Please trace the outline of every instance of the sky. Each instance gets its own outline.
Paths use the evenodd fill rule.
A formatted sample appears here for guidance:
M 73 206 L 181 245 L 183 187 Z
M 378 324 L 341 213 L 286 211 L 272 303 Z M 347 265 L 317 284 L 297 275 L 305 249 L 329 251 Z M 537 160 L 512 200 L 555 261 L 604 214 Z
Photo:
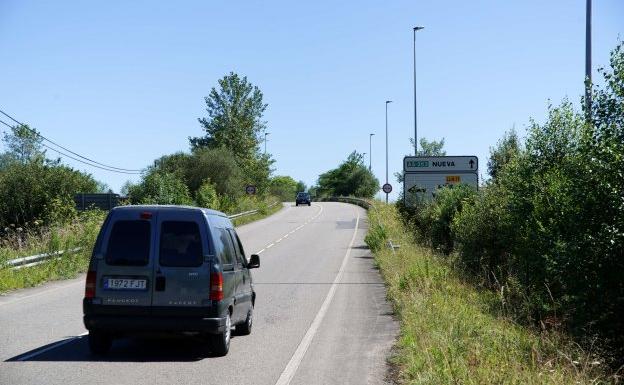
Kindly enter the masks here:
M 304 2 L 280 1 L 108 1 L 104 2 L 0 0 L 0 109 L 39 130 L 45 136 L 81 155 L 119 168 L 142 169 L 162 155 L 189 150 L 188 137 L 203 135 L 197 119 L 206 116 L 204 98 L 220 78 L 232 71 L 245 76 L 264 93 L 269 137 L 266 148 L 276 161 L 274 175 L 289 175 L 312 186 L 320 174 L 339 165 L 354 149 L 369 158 L 369 133 L 374 133 L 372 144 L 372 170 L 383 185 L 385 181 L 385 100 L 392 100 L 388 110 L 389 181 L 394 186 L 393 199 L 400 188 L 392 174 L 402 169 L 402 157 L 414 153 L 408 139 L 414 135 L 413 108 L 413 25 L 425 26 L 417 35 L 418 136 L 436 140 L 444 138 L 447 155 L 478 155 L 481 174 L 485 177 L 489 149 L 513 126 L 522 136 L 531 118 L 543 123 L 549 101 L 556 105 L 566 97 L 578 107 L 583 90 L 585 43 L 585 0 L 465 1 L 324 1 Z M 596 68 L 609 65 L 609 53 L 624 36 L 624 0 L 593 1 L 593 79 L 600 84 Z M 96 169 L 65 158 L 65 163 L 88 172 L 117 192 L 126 180 L 139 181 L 139 177 Z

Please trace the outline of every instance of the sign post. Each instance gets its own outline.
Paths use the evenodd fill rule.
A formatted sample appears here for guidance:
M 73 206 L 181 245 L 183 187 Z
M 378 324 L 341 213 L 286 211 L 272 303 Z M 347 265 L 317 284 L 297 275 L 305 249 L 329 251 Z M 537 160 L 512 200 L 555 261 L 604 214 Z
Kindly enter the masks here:
M 424 157 L 406 156 L 403 161 L 404 181 L 404 201 L 407 207 L 413 206 L 420 200 L 427 200 L 433 198 L 437 189 L 442 187 L 463 184 L 478 188 L 478 158 L 475 156 L 440 156 Z

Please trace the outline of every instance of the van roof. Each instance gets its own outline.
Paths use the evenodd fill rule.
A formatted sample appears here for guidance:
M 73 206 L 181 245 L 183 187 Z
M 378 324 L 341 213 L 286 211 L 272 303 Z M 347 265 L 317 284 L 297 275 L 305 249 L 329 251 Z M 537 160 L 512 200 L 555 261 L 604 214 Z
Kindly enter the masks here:
M 228 217 L 225 213 L 215 210 L 204 208 L 192 206 L 176 205 L 130 205 L 126 206 L 118 206 L 112 209 L 112 211 L 143 211 L 148 210 L 156 212 L 166 210 L 178 210 L 183 211 L 187 210 L 194 211 L 200 211 L 208 215 L 218 216 L 228 218 Z

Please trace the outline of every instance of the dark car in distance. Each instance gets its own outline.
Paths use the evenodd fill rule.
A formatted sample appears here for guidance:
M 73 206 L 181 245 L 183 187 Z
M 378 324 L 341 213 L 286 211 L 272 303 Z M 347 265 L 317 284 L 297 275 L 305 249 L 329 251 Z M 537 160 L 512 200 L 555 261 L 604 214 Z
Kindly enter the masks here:
M 298 192 L 296 198 L 296 206 L 298 206 L 301 204 L 307 204 L 309 207 L 311 204 L 311 197 L 309 193 L 305 192 Z

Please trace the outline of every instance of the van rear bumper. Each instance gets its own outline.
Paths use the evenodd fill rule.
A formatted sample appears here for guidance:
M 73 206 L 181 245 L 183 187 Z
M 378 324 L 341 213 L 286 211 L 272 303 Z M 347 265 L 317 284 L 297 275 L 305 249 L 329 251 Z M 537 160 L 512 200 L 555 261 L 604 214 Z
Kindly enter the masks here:
M 208 313 L 210 308 L 159 308 L 120 306 L 106 306 L 83 303 L 84 307 L 83 321 L 86 329 L 90 330 L 99 330 L 111 332 L 197 332 L 215 334 L 225 332 L 226 317 L 215 317 Z

